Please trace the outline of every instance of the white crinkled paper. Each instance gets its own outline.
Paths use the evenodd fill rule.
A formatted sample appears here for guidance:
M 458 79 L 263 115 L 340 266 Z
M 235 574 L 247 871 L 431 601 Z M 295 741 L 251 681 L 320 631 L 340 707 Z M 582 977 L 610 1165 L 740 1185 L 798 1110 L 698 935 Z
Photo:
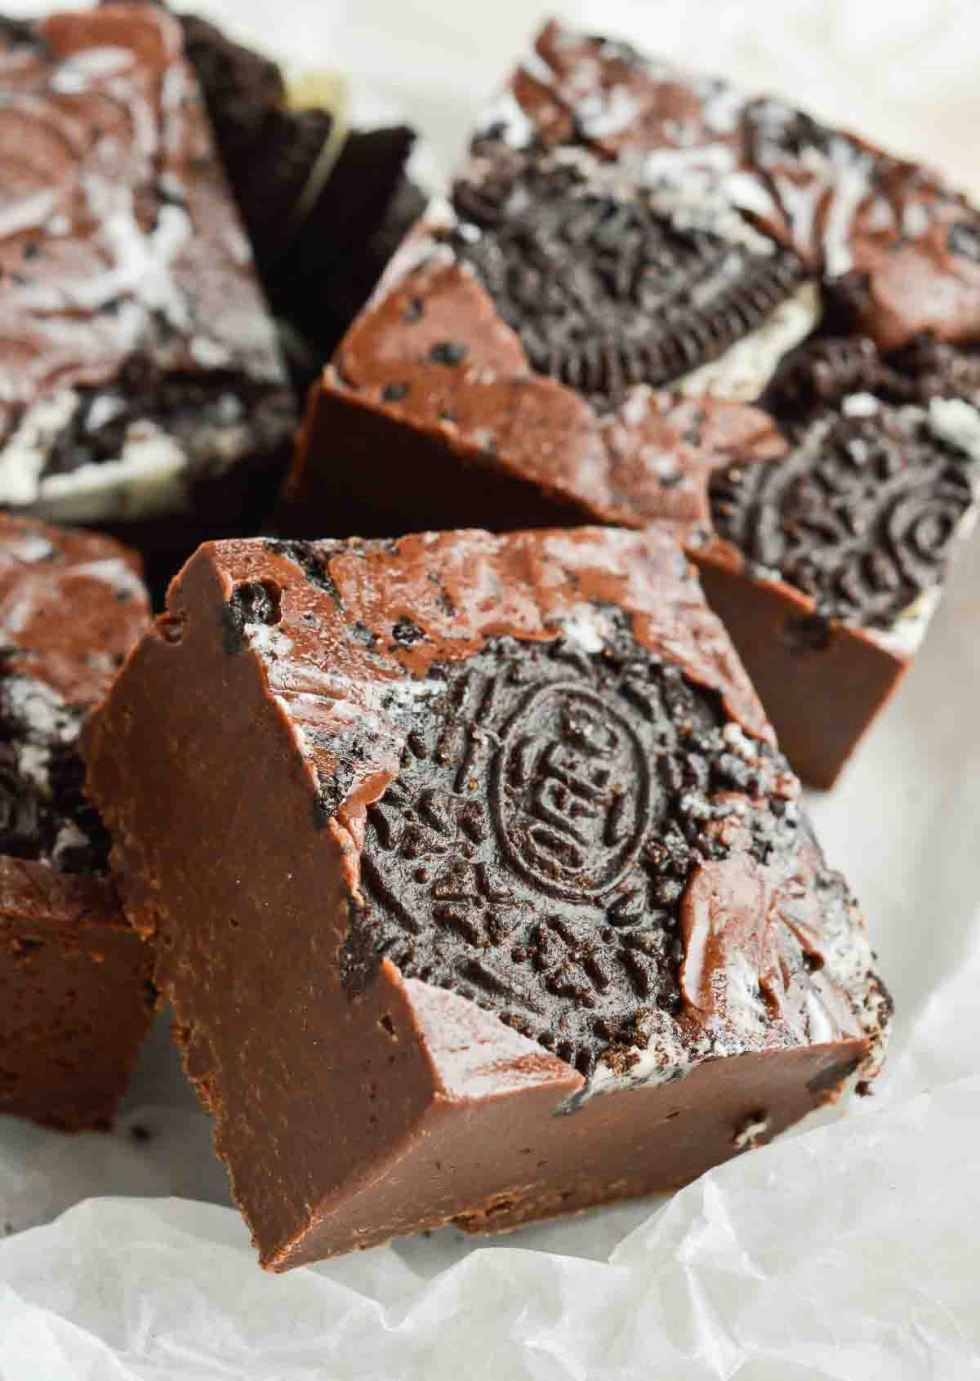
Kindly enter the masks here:
M 451 1230 L 274 1279 L 258 1270 L 242 1224 L 226 1203 L 223 1173 L 209 1153 L 209 1124 L 184 1087 L 162 1027 L 144 1053 L 130 1100 L 114 1135 L 64 1138 L 0 1118 L 0 1281 L 0 1381 L 211 1381 L 220 1378 L 434 1381 L 736 1378 L 740 1381 L 953 1381 L 980 1373 L 980 653 L 980 538 L 959 561 L 922 656 L 836 792 L 811 804 L 828 856 L 846 871 L 870 918 L 883 970 L 899 1004 L 891 1066 L 876 1097 L 712 1172 L 665 1203 L 621 1206 L 481 1244 Z M 980 192 L 979 7 L 974 0 L 757 0 L 742 5 L 725 0 L 551 4 L 551 11 L 794 99 L 910 153 L 941 163 Z M 307 66 L 317 62 L 352 72 L 355 111 L 408 117 L 429 137 L 423 167 L 444 173 L 479 102 L 508 66 L 536 18 L 520 0 L 471 7 L 447 0 L 281 0 L 271 29 L 266 0 L 231 0 L 202 6 Z

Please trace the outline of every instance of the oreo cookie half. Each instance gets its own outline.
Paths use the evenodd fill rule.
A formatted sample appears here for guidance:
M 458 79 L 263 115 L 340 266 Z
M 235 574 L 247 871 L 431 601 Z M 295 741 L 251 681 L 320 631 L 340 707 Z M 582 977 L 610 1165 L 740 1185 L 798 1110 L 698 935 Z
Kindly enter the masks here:
M 453 239 L 457 254 L 474 269 L 506 322 L 518 333 L 533 367 L 588 395 L 610 397 L 635 384 L 663 386 L 713 361 L 763 323 L 803 283 L 802 265 L 791 252 L 731 240 L 710 230 L 683 224 L 639 197 L 626 198 L 587 189 L 569 168 L 541 174 L 527 167 L 507 183 L 491 177 L 479 187 L 466 183 L 455 188 L 455 205 L 462 222 Z
M 714 475 L 711 484 L 712 515 L 718 534 L 741 550 L 750 568 L 763 579 L 775 574 L 813 598 L 819 615 L 867 627 L 889 629 L 942 579 L 951 550 L 976 499 L 980 474 L 980 414 L 963 400 L 935 398 L 926 406 L 887 403 L 869 393 L 857 391 L 805 422 L 795 422 L 787 429 L 793 445 L 784 461 L 731 467 Z

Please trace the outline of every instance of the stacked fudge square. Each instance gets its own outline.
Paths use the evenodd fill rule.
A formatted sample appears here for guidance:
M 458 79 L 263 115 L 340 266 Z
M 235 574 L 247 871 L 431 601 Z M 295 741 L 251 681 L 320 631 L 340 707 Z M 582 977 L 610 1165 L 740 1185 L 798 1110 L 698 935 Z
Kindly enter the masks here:
M 149 605 L 134 555 L 108 538 L 4 516 L 0 518 L 0 1113 L 15 1113 L 67 1131 L 108 1125 L 123 1090 L 154 1007 L 151 954 L 127 922 L 108 872 L 109 836 L 83 790 L 84 772 L 78 741 L 84 716 L 102 698 L 124 658 L 149 624 Z
M 215 1141 L 265 1267 L 281 1270 L 427 1226 L 499 1229 L 677 1185 L 762 1142 L 852 1085 L 866 1092 L 882 1063 L 891 1011 L 857 902 L 824 858 L 802 806 L 800 779 L 829 786 L 920 645 L 948 563 L 975 510 L 980 462 L 980 219 L 935 176 L 793 111 L 550 23 L 480 126 L 450 190 L 413 225 L 313 391 L 271 537 L 249 535 L 276 461 L 230 462 L 241 488 L 222 510 L 240 536 L 206 543 L 195 552 L 82 734 L 87 812 L 112 839 L 112 877 L 128 919 L 127 941 L 170 1006 L 186 1072 L 214 1117 Z M 289 161 L 281 91 L 266 65 L 205 27 L 140 6 L 111 5 L 77 23 L 160 39 L 192 87 L 187 46 L 269 293 L 310 308 L 308 268 L 294 281 L 276 234 L 292 222 L 265 212 L 248 171 L 268 130 L 274 186 L 310 194 L 309 119 Z M 60 18 L 11 41 L 25 64 L 61 61 Z M 115 73 L 101 31 L 68 87 Z M 394 152 L 368 218 L 390 240 Z M 238 364 L 219 381 L 252 408 L 269 394 L 241 387 Z M 194 444 L 214 445 L 207 407 L 194 407 Z M 68 372 L 74 393 L 106 382 Z
M 479 128 L 446 199 L 436 202 L 394 257 L 379 292 L 343 342 L 313 401 L 291 483 L 298 523 L 337 518 L 349 530 L 385 534 L 433 516 L 505 526 L 594 521 L 640 526 L 667 513 L 696 522 L 689 547 L 794 766 L 812 784 L 828 787 L 921 644 L 952 551 L 974 517 L 980 470 L 980 218 L 936 176 L 771 99 L 752 99 L 715 80 L 693 79 L 620 44 L 579 35 L 549 24 Z

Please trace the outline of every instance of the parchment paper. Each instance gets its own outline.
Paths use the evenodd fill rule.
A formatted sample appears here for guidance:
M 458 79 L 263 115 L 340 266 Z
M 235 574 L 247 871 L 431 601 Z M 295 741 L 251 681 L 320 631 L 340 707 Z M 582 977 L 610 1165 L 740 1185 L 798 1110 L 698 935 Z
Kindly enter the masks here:
M 483 1379 L 736 1378 L 740 1381 L 900 1381 L 980 1375 L 980 705 L 980 538 L 959 559 L 923 654 L 837 790 L 810 802 L 825 849 L 862 899 L 898 1009 L 890 1068 L 876 1096 L 718 1169 L 664 1203 L 631 1204 L 484 1243 L 450 1230 L 275 1279 L 260 1273 L 209 1148 L 210 1126 L 185 1088 L 161 1022 L 143 1054 L 132 1092 L 114 1135 L 64 1138 L 3 1118 L 0 1122 L 0 1381 L 261 1378 Z M 975 0 L 841 0 L 551 5 L 552 11 L 794 100 L 948 170 L 979 193 L 980 9 Z M 427 178 L 445 174 L 479 102 L 513 60 L 537 18 L 523 2 L 503 0 L 475 8 L 446 0 L 228 0 L 199 6 L 306 67 L 313 63 L 350 73 L 354 115 L 407 117 L 427 135 L 418 166 Z M 9 11 L 31 13 L 38 5 L 9 3 Z

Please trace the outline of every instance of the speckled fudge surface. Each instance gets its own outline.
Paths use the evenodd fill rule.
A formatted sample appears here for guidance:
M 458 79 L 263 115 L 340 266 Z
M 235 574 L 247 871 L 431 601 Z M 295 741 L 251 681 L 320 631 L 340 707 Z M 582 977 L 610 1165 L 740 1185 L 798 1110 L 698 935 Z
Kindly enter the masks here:
M 0 505 L 66 521 L 97 522 L 149 519 L 199 508 L 213 489 L 226 494 L 215 520 L 227 526 L 249 495 L 229 479 L 246 475 L 253 486 L 274 483 L 291 427 L 292 409 L 271 320 L 255 278 L 250 251 L 217 159 L 196 78 L 183 53 L 182 30 L 175 19 L 153 6 L 119 4 L 88 12 L 56 13 L 36 22 L 0 20 L 0 137 L 6 162 L 0 229 Z

